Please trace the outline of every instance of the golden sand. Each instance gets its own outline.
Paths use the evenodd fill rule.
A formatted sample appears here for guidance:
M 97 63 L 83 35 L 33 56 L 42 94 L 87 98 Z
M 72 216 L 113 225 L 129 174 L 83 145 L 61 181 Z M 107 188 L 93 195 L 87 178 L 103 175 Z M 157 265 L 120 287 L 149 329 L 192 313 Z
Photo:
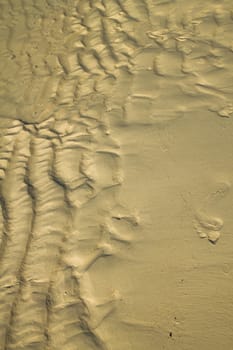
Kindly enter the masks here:
M 233 350 L 233 191 L 233 2 L 209 0 L 0 0 L 0 205 L 0 350 Z

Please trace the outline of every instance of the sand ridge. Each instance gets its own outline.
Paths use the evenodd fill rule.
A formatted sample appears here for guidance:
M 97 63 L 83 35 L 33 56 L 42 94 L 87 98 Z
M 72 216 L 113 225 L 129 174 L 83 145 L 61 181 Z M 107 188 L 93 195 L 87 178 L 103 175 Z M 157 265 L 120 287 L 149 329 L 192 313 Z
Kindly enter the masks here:
M 97 259 L 112 254 L 111 244 L 106 240 L 125 241 L 111 221 L 124 220 L 130 225 L 131 215 L 123 213 L 115 198 L 117 189 L 121 182 L 119 144 L 112 139 L 103 115 L 106 97 L 101 89 L 101 81 L 114 79 L 112 69 L 114 63 L 112 47 L 103 48 L 106 22 L 101 13 L 103 9 L 85 2 L 75 3 L 40 2 L 30 5 L 23 1 L 1 3 L 3 19 L 8 20 L 9 26 L 2 25 L 3 35 L 8 31 L 6 46 L 2 51 L 6 58 L 4 68 L 7 73 L 5 83 L 8 104 L 4 104 L 1 115 L 7 124 L 2 129 L 2 139 L 1 168 L 2 172 L 1 189 L 2 224 L 3 232 L 1 248 L 1 348 L 6 349 L 34 348 L 73 349 L 78 344 L 79 348 L 106 348 L 104 341 L 95 329 L 114 307 L 114 300 L 118 298 L 116 291 L 104 302 L 86 301 L 84 285 L 87 271 Z M 91 307 L 97 310 L 97 320 L 92 322 Z M 87 208 L 88 215 L 82 217 L 82 206 Z M 91 30 L 97 23 L 100 32 Z M 115 208 L 115 216 L 111 217 L 111 210 Z M 97 40 L 93 51 L 93 40 Z

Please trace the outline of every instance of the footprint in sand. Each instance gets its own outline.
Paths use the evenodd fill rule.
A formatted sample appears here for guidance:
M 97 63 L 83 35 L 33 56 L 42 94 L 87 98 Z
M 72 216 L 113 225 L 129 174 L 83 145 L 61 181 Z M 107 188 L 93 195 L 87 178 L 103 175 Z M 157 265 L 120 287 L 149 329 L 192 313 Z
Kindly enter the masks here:
M 223 183 L 219 184 L 218 188 L 213 192 L 208 195 L 201 209 L 197 210 L 195 217 L 195 222 L 194 227 L 200 238 L 207 238 L 209 242 L 213 244 L 217 243 L 221 235 L 221 231 L 223 227 L 224 222 L 220 217 L 212 216 L 208 215 L 206 207 L 214 201 L 218 200 L 225 196 L 229 191 L 231 186 L 228 182 L 224 181 Z
M 197 233 L 199 234 L 200 238 L 208 238 L 209 242 L 213 243 L 211 244 L 216 244 L 219 239 L 221 234 L 221 230 L 223 226 L 223 222 L 221 218 L 208 216 L 208 215 L 202 212 L 198 212 L 196 215 L 196 221 L 194 226 Z

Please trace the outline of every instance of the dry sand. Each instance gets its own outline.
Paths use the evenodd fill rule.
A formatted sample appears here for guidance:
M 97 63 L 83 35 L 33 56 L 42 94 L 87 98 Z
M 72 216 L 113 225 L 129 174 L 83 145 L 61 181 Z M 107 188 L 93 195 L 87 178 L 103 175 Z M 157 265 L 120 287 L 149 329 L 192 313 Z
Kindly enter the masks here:
M 7 350 L 204 350 L 233 350 L 233 191 L 233 1 L 142 0 L 0 0 L 0 85 L 0 227 L 0 350 Z

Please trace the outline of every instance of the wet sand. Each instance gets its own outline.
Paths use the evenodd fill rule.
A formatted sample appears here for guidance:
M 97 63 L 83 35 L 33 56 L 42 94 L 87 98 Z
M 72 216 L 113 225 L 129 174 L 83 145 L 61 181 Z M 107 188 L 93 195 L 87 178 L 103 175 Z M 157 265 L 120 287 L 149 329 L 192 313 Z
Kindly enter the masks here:
M 232 153 L 233 145 L 233 5 L 231 1 L 137 0 L 0 0 L 0 69 L 1 75 L 0 100 L 0 349 L 5 350 L 164 350 L 230 350 L 233 346 L 233 281 L 233 195 L 232 191 L 233 171 Z

